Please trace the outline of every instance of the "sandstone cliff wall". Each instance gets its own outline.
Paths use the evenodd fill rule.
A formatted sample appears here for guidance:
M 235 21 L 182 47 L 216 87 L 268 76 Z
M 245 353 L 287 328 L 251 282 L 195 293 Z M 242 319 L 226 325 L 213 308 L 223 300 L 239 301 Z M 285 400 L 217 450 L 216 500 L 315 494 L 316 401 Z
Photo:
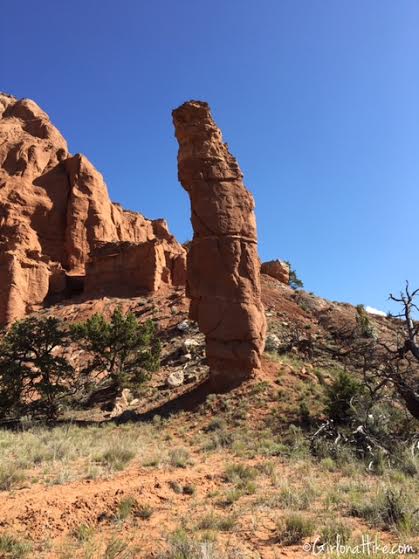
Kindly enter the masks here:
M 44 302 L 48 295 L 65 291 L 65 276 L 84 276 L 91 255 L 99 244 L 128 242 L 140 245 L 157 239 L 166 242 L 166 253 L 182 254 L 183 249 L 170 234 L 163 220 L 151 221 L 136 213 L 128 211 L 111 202 L 102 176 L 84 156 L 69 154 L 66 141 L 50 120 L 47 114 L 33 101 L 26 99 L 20 100 L 5 94 L 0 94 L 0 325 L 21 317 Z M 113 280 L 108 262 L 105 267 L 107 286 L 120 281 L 120 270 L 113 266 Z M 101 290 L 100 268 L 98 262 L 95 269 L 96 289 Z M 147 288 L 151 283 L 135 285 L 132 279 L 128 287 L 132 289 Z M 88 281 L 90 293 L 94 293 L 94 281 Z M 165 274 L 165 282 L 171 282 L 170 274 Z M 162 279 L 155 278 L 154 285 L 160 284 Z M 139 258 L 145 249 L 138 249 Z

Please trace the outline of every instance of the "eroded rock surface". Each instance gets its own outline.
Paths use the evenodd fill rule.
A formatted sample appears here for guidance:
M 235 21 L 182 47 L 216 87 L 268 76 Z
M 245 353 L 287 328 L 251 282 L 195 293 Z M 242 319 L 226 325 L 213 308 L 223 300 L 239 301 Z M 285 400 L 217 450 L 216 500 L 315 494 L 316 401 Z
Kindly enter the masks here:
M 0 324 L 8 323 L 23 316 L 41 304 L 50 296 L 65 295 L 76 284 L 80 288 L 91 255 L 104 243 L 116 243 L 116 250 L 121 253 L 120 242 L 129 242 L 131 249 L 111 265 L 103 257 L 93 265 L 95 278 L 88 281 L 90 293 L 101 289 L 101 265 L 106 272 L 106 284 L 121 285 L 121 271 L 118 267 L 148 251 L 142 244 L 154 243 L 161 262 L 150 270 L 143 269 L 148 263 L 137 263 L 143 272 L 135 278 L 148 277 L 144 286 L 131 278 L 127 288 L 153 288 L 163 283 L 179 282 L 185 273 L 185 255 L 183 249 L 170 234 L 163 220 L 149 221 L 140 214 L 124 210 L 120 205 L 111 202 L 102 176 L 84 156 L 69 154 L 66 141 L 37 104 L 27 99 L 19 100 L 6 94 L 0 94 Z M 149 275 L 162 274 L 150 280 Z
M 207 103 L 191 100 L 173 111 L 175 133 L 179 144 L 178 161 L 178 175 L 181 183 L 190 196 L 194 237 L 188 254 L 187 273 L 187 293 L 191 300 L 190 317 L 198 322 L 200 329 L 206 336 L 206 352 L 211 371 L 211 378 L 215 389 L 233 384 L 250 375 L 260 367 L 260 356 L 263 350 L 266 327 L 264 312 L 260 297 L 260 263 L 257 251 L 257 238 L 253 196 L 244 186 L 242 173 L 234 157 L 230 154 L 214 121 Z
M 289 285 L 290 275 L 290 268 L 287 262 L 279 260 L 273 260 L 262 263 L 261 268 L 261 272 L 272 277 L 276 279 L 282 283 Z

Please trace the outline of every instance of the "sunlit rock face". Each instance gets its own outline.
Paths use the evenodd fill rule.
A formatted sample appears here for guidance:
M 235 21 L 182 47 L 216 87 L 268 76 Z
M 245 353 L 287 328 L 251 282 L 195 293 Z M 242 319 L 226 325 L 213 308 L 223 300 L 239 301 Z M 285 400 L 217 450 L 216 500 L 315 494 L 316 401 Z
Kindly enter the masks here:
M 84 278 L 92 254 L 101 244 L 128 242 L 139 245 L 156 241 L 157 266 L 150 254 L 154 249 L 136 251 L 138 256 L 147 255 L 146 263 L 136 262 L 139 268 L 153 263 L 154 274 L 161 274 L 160 278 L 150 279 L 147 269 L 136 275 L 136 279 L 146 278 L 143 286 L 132 278 L 129 287 L 137 289 L 172 281 L 179 282 L 182 275 L 182 261 L 185 268 L 185 251 L 170 234 L 163 220 L 152 221 L 111 202 L 102 176 L 85 156 L 69 154 L 66 141 L 50 120 L 47 114 L 34 102 L 28 99 L 19 100 L 7 94 L 0 94 L 0 326 L 9 323 L 43 304 L 51 296 L 66 296 L 73 277 Z M 130 255 L 113 262 L 113 281 L 107 264 L 107 283 L 121 284 L 121 271 L 117 266 L 128 261 L 132 264 L 132 249 Z M 89 282 L 90 290 L 101 289 L 100 273 L 96 265 L 96 284 Z
M 173 111 L 175 134 L 179 144 L 178 161 L 178 174 L 180 182 L 189 195 L 191 204 L 191 218 L 194 234 L 187 259 L 187 293 L 190 298 L 190 317 L 198 322 L 201 331 L 205 334 L 207 358 L 211 369 L 211 379 L 215 389 L 234 384 L 249 376 L 260 367 L 266 329 L 265 315 L 261 301 L 260 278 L 260 263 L 257 250 L 257 239 L 254 198 L 243 184 L 243 175 L 235 158 L 230 154 L 219 129 L 213 119 L 207 102 L 189 101 Z

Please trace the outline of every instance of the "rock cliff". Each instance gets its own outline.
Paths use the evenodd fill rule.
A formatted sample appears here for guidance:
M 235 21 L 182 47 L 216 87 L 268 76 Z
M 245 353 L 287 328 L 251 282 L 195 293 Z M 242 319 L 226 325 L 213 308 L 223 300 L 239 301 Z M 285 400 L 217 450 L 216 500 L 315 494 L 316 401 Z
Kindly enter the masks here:
M 207 103 L 191 100 L 173 111 L 175 134 L 179 144 L 178 161 L 178 175 L 181 183 L 190 196 L 194 236 L 188 253 L 187 272 L 187 293 L 190 298 L 190 317 L 198 322 L 200 329 L 206 336 L 206 352 L 211 371 L 211 379 L 215 389 L 233 384 L 250 375 L 260 367 L 260 356 L 263 350 L 266 326 L 260 287 L 260 263 L 257 251 L 257 238 L 253 196 L 244 186 L 242 173 L 234 157 L 230 154 L 214 121 Z
M 46 301 L 49 296 L 66 296 L 74 283 L 73 278 L 79 278 L 78 289 L 82 289 L 84 275 L 90 270 L 94 276 L 86 281 L 90 292 L 103 291 L 101 275 L 106 269 L 106 285 L 132 290 L 157 288 L 160 284 L 182 281 L 182 265 L 185 261 L 185 251 L 170 234 L 163 220 L 151 221 L 136 213 L 128 211 L 111 202 L 103 178 L 86 157 L 79 155 L 71 156 L 64 138 L 37 104 L 27 99 L 19 100 L 7 94 L 0 94 L 0 324 L 6 324 L 21 317 Z M 128 259 L 132 258 L 132 248 L 137 246 L 138 258 L 147 253 L 147 261 L 137 263 L 143 272 L 125 286 L 121 284 L 120 267 Z M 119 260 L 94 257 L 104 243 L 116 243 Z M 160 262 L 151 270 L 144 269 L 153 259 Z

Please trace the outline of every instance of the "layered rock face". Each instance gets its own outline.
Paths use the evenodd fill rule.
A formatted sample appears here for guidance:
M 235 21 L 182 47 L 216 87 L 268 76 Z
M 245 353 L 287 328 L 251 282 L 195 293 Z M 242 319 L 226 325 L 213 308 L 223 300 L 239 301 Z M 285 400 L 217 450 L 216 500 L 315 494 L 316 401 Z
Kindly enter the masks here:
M 91 258 L 87 265 L 85 293 L 108 294 L 125 294 L 134 293 L 139 286 L 151 292 L 157 291 L 164 283 L 176 287 L 184 286 L 186 281 L 186 256 L 182 248 L 167 240 L 156 238 L 143 243 L 122 242 L 118 243 L 106 243 L 99 245 L 91 254 Z
M 189 101 L 173 111 L 175 134 L 179 144 L 178 161 L 178 175 L 181 183 L 190 196 L 194 235 L 188 255 L 187 270 L 187 293 L 190 298 L 190 317 L 198 322 L 200 329 L 206 336 L 206 352 L 211 371 L 211 378 L 215 389 L 233 384 L 248 376 L 260 366 L 260 356 L 263 350 L 266 328 L 264 312 L 260 296 L 260 263 L 257 251 L 257 236 L 253 197 L 243 184 L 243 175 L 234 157 L 230 154 L 214 121 L 207 102 Z
M 83 278 L 91 255 L 102 243 L 117 243 L 119 252 L 124 253 L 119 243 L 128 242 L 136 246 L 151 243 L 148 251 L 161 253 L 163 245 L 164 261 L 153 269 L 161 277 L 137 283 L 132 278 L 128 288 L 148 288 L 164 282 L 172 283 L 172 271 L 176 268 L 176 282 L 181 274 L 178 269 L 185 258 L 184 250 L 169 233 L 163 220 L 151 221 L 136 213 L 123 210 L 119 205 L 111 203 L 103 178 L 83 155 L 69 155 L 66 141 L 37 104 L 28 99 L 20 100 L 5 94 L 0 94 L 0 324 L 8 323 L 23 316 L 44 302 L 48 296 L 67 295 L 73 278 Z M 90 293 L 101 288 L 100 266 L 104 265 L 107 271 L 107 284 L 121 285 L 120 271 L 116 262 L 112 269 L 102 258 L 95 266 L 95 282 L 88 281 Z
M 262 263 L 261 268 L 261 272 L 274 278 L 283 283 L 287 285 L 289 284 L 290 276 L 290 270 L 289 266 L 286 262 L 279 260 L 273 260 Z

